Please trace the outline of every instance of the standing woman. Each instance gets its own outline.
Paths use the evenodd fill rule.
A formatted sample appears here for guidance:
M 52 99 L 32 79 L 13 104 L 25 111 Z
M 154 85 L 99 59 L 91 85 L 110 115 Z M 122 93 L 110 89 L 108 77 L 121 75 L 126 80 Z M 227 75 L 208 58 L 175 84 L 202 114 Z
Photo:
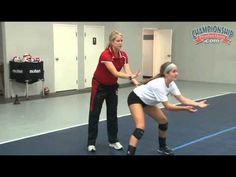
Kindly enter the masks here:
M 127 53 L 121 50 L 123 42 L 123 34 L 114 30 L 109 37 L 109 43 L 106 49 L 101 53 L 98 64 L 93 77 L 92 82 L 92 88 L 90 102 L 89 118 L 88 131 L 88 139 L 87 144 L 89 152 L 95 152 L 96 150 L 95 144 L 98 133 L 98 124 L 103 102 L 106 101 L 107 113 L 107 131 L 108 137 L 109 147 L 113 148 L 117 150 L 123 149 L 123 147 L 119 141 L 117 136 L 118 132 L 117 106 L 118 104 L 118 93 L 117 95 L 119 85 L 117 82 L 119 78 L 128 79 L 133 82 L 134 85 L 138 85 L 140 83 L 134 78 L 139 77 L 140 73 L 132 74 L 128 62 L 128 57 Z M 123 67 L 124 72 L 120 72 Z
M 145 124 L 145 114 L 147 114 L 152 118 L 158 123 L 159 135 L 159 152 L 166 155 L 174 155 L 173 151 L 168 147 L 166 143 L 168 124 L 168 120 L 166 116 L 163 112 L 157 105 L 158 103 L 162 103 L 164 107 L 168 110 L 173 111 L 184 111 L 195 112 L 198 110 L 194 107 L 199 107 L 203 108 L 209 106 L 205 99 L 205 101 L 196 102 L 182 95 L 174 81 L 177 80 L 178 72 L 177 67 L 174 63 L 166 62 L 161 66 L 159 74 L 145 83 L 145 84 L 137 87 L 129 94 L 128 98 L 128 102 L 129 108 L 135 124 L 135 129 L 129 140 L 129 147 L 128 145 L 127 155 L 135 155 L 136 147 L 139 141 L 144 134 Z M 185 106 L 175 105 L 168 101 L 168 96 L 169 94 L 173 95 L 176 99 Z

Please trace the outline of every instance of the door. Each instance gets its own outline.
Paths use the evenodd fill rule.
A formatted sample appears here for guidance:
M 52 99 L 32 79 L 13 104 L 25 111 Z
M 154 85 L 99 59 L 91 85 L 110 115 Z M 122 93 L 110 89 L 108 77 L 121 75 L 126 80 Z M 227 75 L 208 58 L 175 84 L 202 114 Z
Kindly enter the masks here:
M 53 25 L 54 45 L 54 55 L 55 87 L 55 91 L 62 91 L 69 90 L 78 89 L 78 63 L 77 59 L 78 55 L 78 50 L 77 29 L 77 25 L 59 24 L 55 24 Z
M 105 49 L 104 36 L 104 26 L 84 26 L 84 70 L 84 88 L 91 87 L 91 83 L 93 75 L 97 66 L 101 52 Z
M 153 47 L 154 33 L 154 29 L 150 29 L 146 28 L 148 29 L 143 29 L 143 40 L 142 57 L 142 70 L 143 78 L 151 78 L 153 75 Z
M 169 61 L 171 62 L 171 58 L 172 42 L 172 30 L 170 29 L 164 29 L 162 30 L 155 30 L 154 33 L 153 50 L 153 76 L 154 76 L 159 73 L 161 65 L 166 62 Z

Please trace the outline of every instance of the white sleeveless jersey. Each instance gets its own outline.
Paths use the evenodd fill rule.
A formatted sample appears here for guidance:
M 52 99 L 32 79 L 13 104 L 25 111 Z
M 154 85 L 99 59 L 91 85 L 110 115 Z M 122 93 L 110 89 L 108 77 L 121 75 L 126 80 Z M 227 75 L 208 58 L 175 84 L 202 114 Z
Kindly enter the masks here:
M 138 86 L 133 90 L 138 97 L 146 104 L 149 105 L 155 105 L 161 102 L 164 102 L 168 101 L 168 96 L 169 94 L 174 95 L 181 95 L 181 94 L 177 86 L 173 80 L 169 85 L 169 87 L 167 87 L 165 83 L 165 79 L 163 77 L 159 77 L 161 78 L 158 78 L 148 82 L 147 84 Z

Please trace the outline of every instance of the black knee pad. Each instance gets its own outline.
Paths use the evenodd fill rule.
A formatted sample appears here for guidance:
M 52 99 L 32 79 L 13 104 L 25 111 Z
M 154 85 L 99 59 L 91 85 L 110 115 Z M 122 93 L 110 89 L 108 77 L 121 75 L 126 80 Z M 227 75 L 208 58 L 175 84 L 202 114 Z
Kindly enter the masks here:
M 166 131 L 168 128 L 168 123 L 164 123 L 166 124 L 159 124 L 159 129 L 162 131 Z
M 143 137 L 144 131 L 145 130 L 138 128 L 136 128 L 133 133 L 133 136 L 137 138 L 138 140 L 141 139 L 142 135 Z

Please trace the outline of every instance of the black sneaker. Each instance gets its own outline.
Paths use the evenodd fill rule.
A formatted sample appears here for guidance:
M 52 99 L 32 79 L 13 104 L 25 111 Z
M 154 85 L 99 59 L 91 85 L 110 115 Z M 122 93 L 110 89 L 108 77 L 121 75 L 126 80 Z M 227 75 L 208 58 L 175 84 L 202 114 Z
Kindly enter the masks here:
M 165 155 L 174 155 L 173 151 L 167 146 L 163 147 L 159 147 L 158 152 Z

